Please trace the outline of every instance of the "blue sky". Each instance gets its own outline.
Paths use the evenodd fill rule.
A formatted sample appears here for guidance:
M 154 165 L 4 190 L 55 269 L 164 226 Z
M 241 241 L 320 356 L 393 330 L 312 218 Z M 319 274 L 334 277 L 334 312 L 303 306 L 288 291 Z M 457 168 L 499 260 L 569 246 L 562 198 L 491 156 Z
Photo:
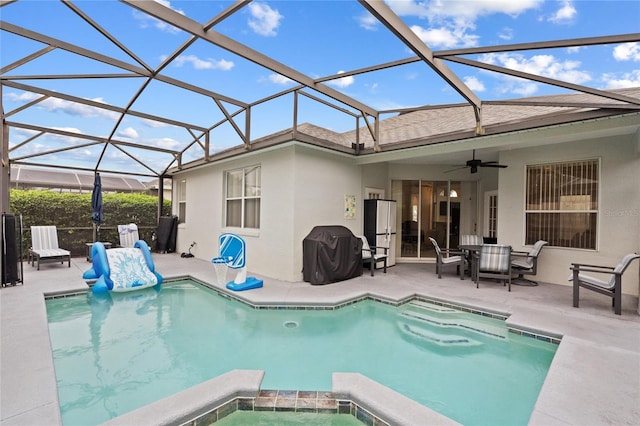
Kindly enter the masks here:
M 254 1 L 212 29 L 313 78 L 317 78 L 415 56 L 356 1 Z M 571 1 L 510 0 L 422 1 L 404 0 L 387 2 L 394 12 L 434 51 L 471 47 L 611 35 L 640 32 L 640 2 L 635 0 Z M 476 60 L 600 89 L 611 89 L 640 86 L 640 43 L 570 49 L 548 49 L 469 56 Z M 295 86 L 295 82 L 204 41 L 196 41 L 161 73 L 247 103 L 250 103 Z M 67 101 L 51 98 L 11 115 L 8 120 L 105 137 L 113 133 L 119 140 L 174 149 L 186 149 L 194 136 L 181 128 L 130 116 L 118 123 L 119 114 Z M 464 102 L 460 95 L 422 62 L 331 81 L 329 86 L 380 111 L 421 105 Z M 189 38 L 187 34 L 117 1 L 78 1 L 73 3 L 153 69 Z M 59 2 L 22 0 L 0 8 L 1 20 L 137 65 L 141 65 Z M 13 158 L 54 149 L 66 150 L 33 159 L 47 165 L 68 161 L 79 167 L 93 168 L 100 157 L 100 168 L 149 173 L 136 159 L 151 155 L 143 149 L 127 148 L 125 152 L 109 146 L 102 156 L 102 145 L 87 145 L 85 140 L 59 135 L 42 136 L 12 151 Z M 211 126 L 225 117 L 210 98 L 184 92 L 154 81 L 133 104 L 132 109 L 205 127 Z M 18 82 L 122 107 L 127 105 L 144 81 L 139 78 L 104 78 L 100 79 L 37 79 Z M 563 93 L 567 90 L 445 62 L 481 100 L 491 100 Z M 56 49 L 28 63 L 6 72 L 5 76 L 53 74 L 119 73 L 123 70 Z M 291 127 L 292 95 L 257 106 L 252 110 L 251 140 Z M 298 123 L 308 122 L 342 132 L 354 129 L 355 119 L 301 96 Z M 159 2 L 192 19 L 203 24 L 233 3 L 228 1 L 173 1 Z M 2 30 L 0 66 L 5 67 L 45 46 Z M 2 96 L 4 112 L 11 112 L 37 97 L 34 93 L 4 86 Z M 226 123 L 212 132 L 212 152 L 242 143 L 231 126 Z M 35 132 L 23 129 L 10 130 L 10 148 L 29 140 Z M 147 161 L 157 173 L 173 158 L 167 154 L 154 154 Z M 202 157 L 202 148 L 193 145 L 185 154 L 184 161 Z M 325 95 L 307 91 L 325 100 Z M 224 104 L 231 113 L 237 108 Z

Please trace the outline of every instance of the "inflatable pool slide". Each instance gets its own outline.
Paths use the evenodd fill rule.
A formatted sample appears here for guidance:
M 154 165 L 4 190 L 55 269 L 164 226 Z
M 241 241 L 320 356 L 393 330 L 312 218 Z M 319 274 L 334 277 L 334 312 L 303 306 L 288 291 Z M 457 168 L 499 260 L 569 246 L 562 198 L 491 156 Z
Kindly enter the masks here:
M 145 241 L 139 239 L 132 248 L 115 248 L 106 250 L 104 245 L 99 242 L 94 243 L 92 250 L 92 267 L 83 274 L 83 278 L 92 289 L 93 293 L 100 293 L 109 291 L 118 292 L 126 292 L 155 286 L 162 283 L 163 277 L 156 272 L 150 250 Z

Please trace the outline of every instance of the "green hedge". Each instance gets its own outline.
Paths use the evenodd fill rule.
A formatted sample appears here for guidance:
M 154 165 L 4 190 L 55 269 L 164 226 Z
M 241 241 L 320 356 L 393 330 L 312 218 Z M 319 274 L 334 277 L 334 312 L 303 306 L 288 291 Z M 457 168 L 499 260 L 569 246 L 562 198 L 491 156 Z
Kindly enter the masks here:
M 28 190 L 10 189 L 10 202 L 11 214 L 22 215 L 23 227 L 23 240 L 24 254 L 31 245 L 30 226 L 41 225 L 53 225 L 57 227 L 60 247 L 71 251 L 73 256 L 81 256 L 85 254 L 85 243 L 93 241 L 94 226 L 92 221 L 91 194 L 62 193 L 40 190 Z M 119 238 L 116 225 L 134 223 L 138 225 L 140 238 L 145 240 L 152 248 L 152 235 L 157 226 L 157 196 L 134 193 L 103 193 L 104 221 L 100 227 L 100 240 L 118 244 Z M 171 214 L 171 202 L 164 199 L 162 211 L 163 216 Z

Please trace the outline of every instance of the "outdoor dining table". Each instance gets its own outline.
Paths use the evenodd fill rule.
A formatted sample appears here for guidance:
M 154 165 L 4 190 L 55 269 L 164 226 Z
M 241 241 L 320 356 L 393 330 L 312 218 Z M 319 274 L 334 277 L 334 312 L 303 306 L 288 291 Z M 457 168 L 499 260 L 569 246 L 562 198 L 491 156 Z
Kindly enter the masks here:
M 481 244 L 464 244 L 457 247 L 462 250 L 470 268 L 468 272 L 472 279 L 475 280 L 475 273 L 477 265 L 476 266 L 478 257 L 473 255 L 477 255 L 480 251 L 483 245 Z

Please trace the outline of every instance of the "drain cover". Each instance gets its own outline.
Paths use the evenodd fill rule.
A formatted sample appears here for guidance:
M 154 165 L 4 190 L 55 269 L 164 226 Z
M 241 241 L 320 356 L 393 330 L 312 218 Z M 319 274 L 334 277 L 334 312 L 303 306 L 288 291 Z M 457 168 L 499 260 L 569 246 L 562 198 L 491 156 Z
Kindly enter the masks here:
M 283 324 L 284 327 L 287 328 L 296 328 L 299 326 L 298 322 L 294 321 L 285 321 Z

